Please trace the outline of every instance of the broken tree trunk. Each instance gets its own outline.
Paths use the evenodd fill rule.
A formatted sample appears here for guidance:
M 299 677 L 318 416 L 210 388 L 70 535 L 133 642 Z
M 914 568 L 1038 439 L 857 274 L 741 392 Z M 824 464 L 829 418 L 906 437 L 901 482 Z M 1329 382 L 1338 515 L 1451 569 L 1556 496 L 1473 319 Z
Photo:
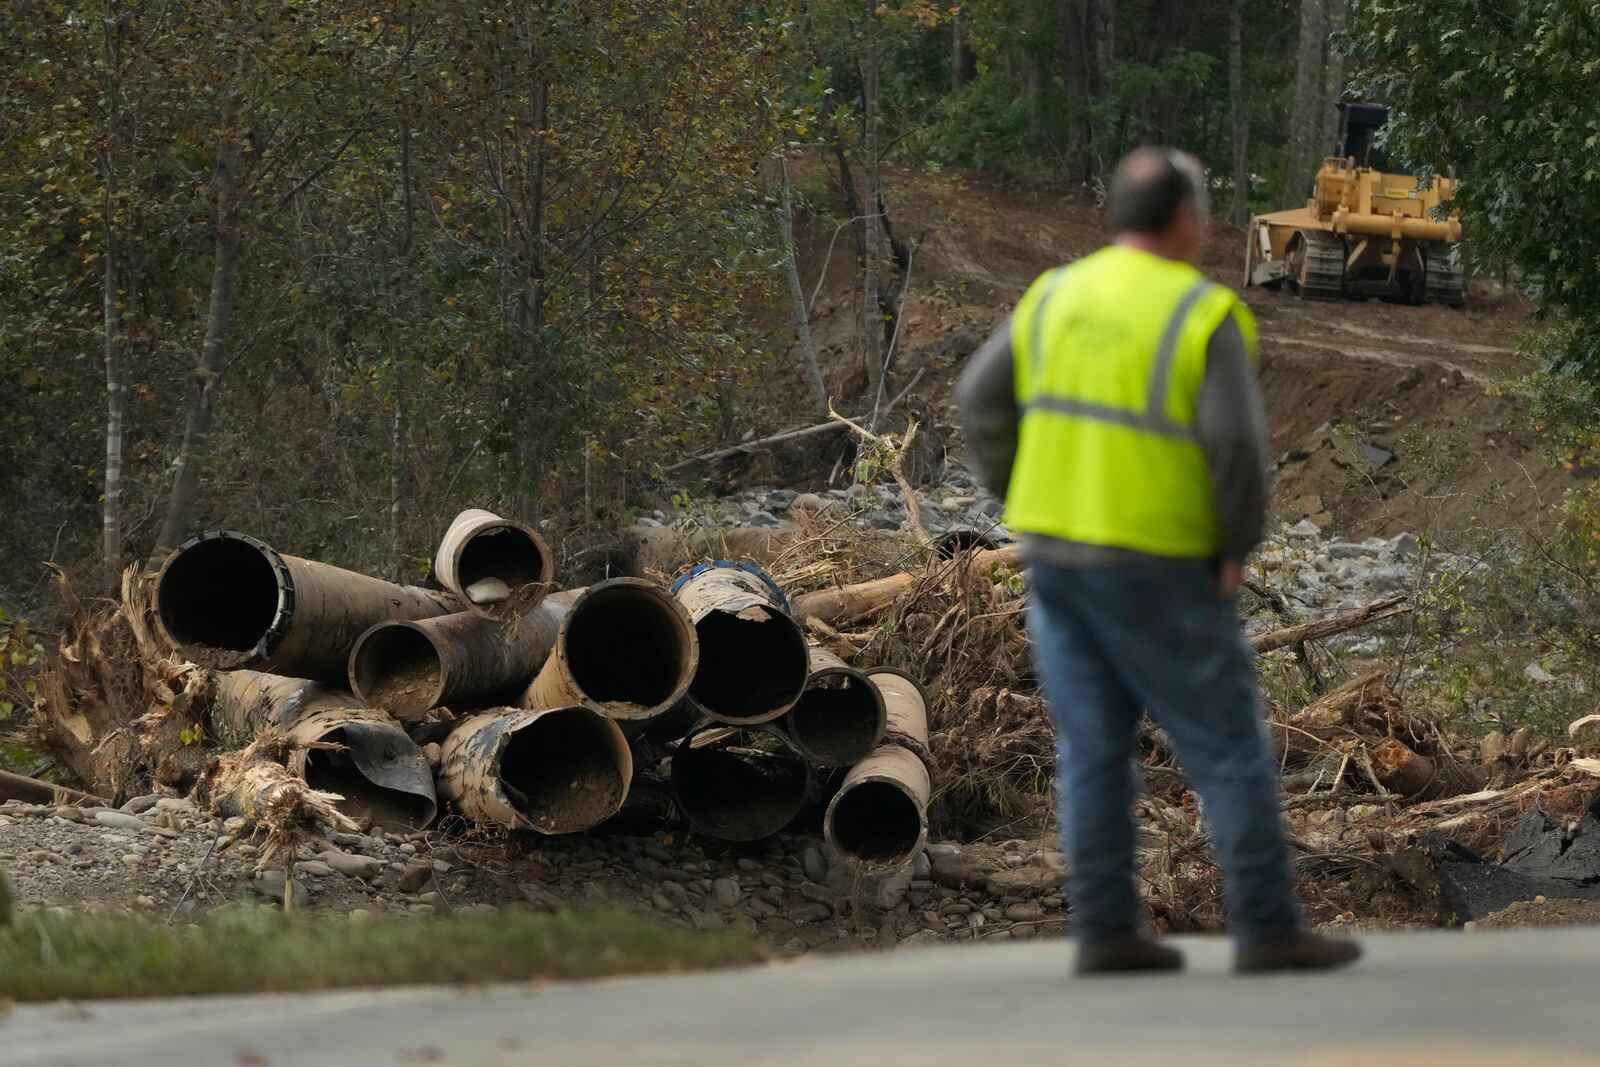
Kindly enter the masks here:
M 111 807 L 107 800 L 74 789 L 22 775 L 0 771 L 0 802 L 14 800 L 36 804 L 62 805 L 67 804 L 86 807 Z
M 228 843 L 247 835 L 253 838 L 266 835 L 260 850 L 259 869 L 278 856 L 291 863 L 299 845 L 321 838 L 325 829 L 354 832 L 361 827 L 337 809 L 342 796 L 313 789 L 283 764 L 298 746 L 288 735 L 269 729 L 244 751 L 223 754 L 199 781 L 195 796 L 217 814 L 246 820 L 229 838 Z M 293 891 L 286 876 L 286 893 Z
M 1317 640 L 1376 622 L 1408 614 L 1411 609 L 1403 595 L 1374 602 L 1341 614 L 1324 619 L 1254 635 L 1250 638 L 1252 646 L 1257 653 L 1263 653 L 1313 640 Z
M 813 619 L 834 626 L 884 614 L 895 601 L 915 587 L 917 582 L 929 576 L 933 571 L 901 572 L 884 578 L 836 588 L 820 590 L 795 597 L 793 603 L 796 618 Z M 1000 549 L 971 553 L 970 565 L 987 569 L 997 564 L 1013 569 L 1021 567 L 1021 546 L 1013 545 Z

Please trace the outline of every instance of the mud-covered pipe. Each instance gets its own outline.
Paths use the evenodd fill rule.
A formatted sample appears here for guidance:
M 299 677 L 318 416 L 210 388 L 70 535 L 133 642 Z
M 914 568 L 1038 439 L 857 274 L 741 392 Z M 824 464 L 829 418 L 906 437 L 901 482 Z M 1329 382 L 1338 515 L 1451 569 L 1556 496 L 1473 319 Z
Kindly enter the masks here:
M 700 658 L 688 698 L 708 718 L 735 725 L 754 725 L 778 719 L 800 698 L 807 680 L 809 662 L 804 634 L 789 613 L 789 602 L 770 575 L 748 564 L 721 561 L 697 566 L 674 583 L 673 590 L 692 618 L 699 641 Z
M 231 531 L 210 531 L 185 542 L 164 563 L 156 579 L 155 614 L 162 637 L 186 659 L 218 670 L 255 669 L 344 686 L 351 649 L 364 631 L 383 619 L 424 619 L 461 610 L 457 601 L 447 593 L 401 586 L 361 574 L 280 553 L 251 536 Z
M 811 792 L 811 772 L 807 763 L 780 732 L 770 729 L 746 729 L 715 722 L 702 723 L 678 744 L 670 763 L 673 790 L 680 811 L 696 829 L 715 837 L 738 842 L 758 840 L 782 831 L 801 812 Z
M 668 713 L 683 700 L 695 675 L 700 653 L 695 627 L 685 607 L 662 587 L 637 578 L 613 578 L 577 592 L 568 604 L 563 602 L 555 648 L 517 703 L 526 708 L 537 709 L 580 705 L 592 708 L 617 722 L 630 737 Z
M 339 810 L 363 822 L 419 829 L 431 823 L 437 811 L 432 772 L 422 752 L 392 717 L 344 692 L 332 690 L 314 682 L 249 671 L 217 672 L 211 719 L 214 732 L 229 746 L 241 746 L 268 728 L 286 732 L 297 744 L 289 758 L 289 769 L 303 778 L 312 789 L 340 795 Z
M 884 700 L 878 687 L 862 672 L 850 667 L 829 651 L 814 644 L 809 647 L 809 673 L 807 685 L 800 699 L 783 718 L 782 727 L 799 751 L 809 759 L 824 767 L 847 767 L 864 759 L 873 752 L 883 738 L 886 716 Z
M 435 561 L 435 572 L 441 584 L 459 597 L 467 610 L 494 618 L 513 619 L 531 610 L 550 590 L 554 575 L 554 559 L 544 539 L 529 525 L 479 509 L 469 509 L 456 516 L 442 539 Z
M 958 528 L 947 532 L 936 539 L 935 548 L 938 558 L 946 560 L 952 559 L 964 552 L 983 550 L 993 550 L 999 548 L 1001 543 L 992 533 L 968 528 Z
M 633 774 L 631 751 L 617 723 L 592 709 L 578 706 L 545 710 L 498 709 L 465 721 L 452 732 L 442 747 L 439 781 L 440 793 L 466 817 L 551 835 L 586 831 L 615 815 L 626 800 Z
M 918 683 L 907 674 L 894 668 L 875 668 L 867 676 L 883 695 L 888 723 L 885 740 L 870 756 L 855 765 L 829 803 L 824 816 L 824 837 L 841 857 L 856 865 L 871 870 L 892 870 L 914 859 L 927 839 L 926 811 L 931 793 L 931 782 L 925 761 L 928 741 L 926 696 Z
M 349 659 L 350 688 L 367 703 L 380 706 L 401 720 L 410 721 L 439 706 L 487 707 L 514 704 L 550 656 L 571 602 L 563 593 L 545 599 L 520 617 L 502 620 L 466 611 L 425 620 L 391 620 L 374 625 L 359 637 Z

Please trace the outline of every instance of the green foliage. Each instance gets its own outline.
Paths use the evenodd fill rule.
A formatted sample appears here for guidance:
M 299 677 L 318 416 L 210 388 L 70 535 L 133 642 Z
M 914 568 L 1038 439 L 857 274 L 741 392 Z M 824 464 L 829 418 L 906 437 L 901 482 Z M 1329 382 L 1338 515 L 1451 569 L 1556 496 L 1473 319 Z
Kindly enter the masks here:
M 624 910 L 539 914 L 513 909 L 493 915 L 461 914 L 438 918 L 303 915 L 289 921 L 276 908 L 240 907 L 214 912 L 191 926 L 171 927 L 143 919 L 28 914 L 0 932 L 0 997 L 33 1000 L 266 992 L 417 983 L 459 983 L 586 978 L 626 973 L 674 971 L 754 962 L 764 958 L 763 949 L 741 934 L 686 932 Z
M 1392 107 L 1386 138 L 1402 159 L 1422 168 L 1458 164 L 1464 177 L 1459 197 L 1477 262 L 1505 260 L 1516 266 L 1529 292 L 1560 317 L 1558 364 L 1574 366 L 1588 376 L 1600 375 L 1600 237 L 1592 223 L 1600 207 L 1600 169 L 1593 162 L 1600 144 L 1600 96 L 1594 91 L 1600 58 L 1600 14 L 1589 0 L 1517 0 L 1489 5 L 1470 0 L 1437 0 L 1424 4 L 1355 0 L 1350 35 L 1361 89 Z

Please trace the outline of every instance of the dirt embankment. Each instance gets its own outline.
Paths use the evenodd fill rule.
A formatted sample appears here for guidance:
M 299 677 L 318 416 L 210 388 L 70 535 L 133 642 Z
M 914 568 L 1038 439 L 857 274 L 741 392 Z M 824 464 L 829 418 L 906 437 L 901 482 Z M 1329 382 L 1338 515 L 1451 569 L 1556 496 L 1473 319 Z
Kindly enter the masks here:
M 1527 400 L 1502 386 L 1530 368 L 1515 346 L 1527 322 L 1527 302 L 1474 284 L 1466 309 L 1407 307 L 1378 301 L 1306 302 L 1287 292 L 1244 291 L 1261 327 L 1262 377 L 1278 457 L 1274 510 L 1289 523 L 1308 517 L 1351 538 L 1421 531 L 1446 540 L 1465 538 L 1481 514 L 1498 524 L 1515 523 L 1557 499 L 1574 476 L 1550 466 L 1524 416 Z M 910 283 L 891 369 L 891 393 L 923 372 L 910 405 L 947 444 L 956 441 L 948 392 L 962 364 L 1042 269 L 1091 252 L 1106 240 L 1100 207 L 1083 191 L 1017 186 L 982 177 L 895 171 L 887 179 L 895 235 L 914 251 Z M 866 375 L 855 336 L 860 301 L 853 247 L 837 220 L 813 217 L 798 226 L 802 276 L 808 295 L 815 289 L 814 332 L 831 394 L 847 398 L 863 395 Z M 1220 222 L 1214 227 L 1202 267 L 1216 280 L 1237 287 L 1241 281 L 1243 234 Z M 803 387 L 791 348 L 771 390 L 771 410 L 791 413 Z M 812 172 L 812 203 L 825 202 L 820 173 Z M 787 336 L 781 316 L 773 321 L 776 336 Z

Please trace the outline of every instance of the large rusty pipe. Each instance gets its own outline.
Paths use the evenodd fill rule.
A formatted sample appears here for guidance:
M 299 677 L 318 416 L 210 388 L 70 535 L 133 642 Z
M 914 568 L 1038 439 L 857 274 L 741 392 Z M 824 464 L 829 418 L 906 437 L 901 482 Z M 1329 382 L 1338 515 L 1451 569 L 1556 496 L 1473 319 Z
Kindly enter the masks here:
M 578 706 L 545 710 L 498 709 L 465 721 L 450 734 L 442 747 L 439 786 L 441 792 L 464 816 L 551 835 L 586 831 L 618 813 L 627 797 L 633 773 L 631 752 L 618 724 L 590 708 Z
M 570 603 L 566 593 L 546 598 L 527 613 L 504 621 L 467 611 L 425 620 L 388 620 L 369 628 L 358 640 L 349 658 L 349 684 L 358 696 L 405 721 L 413 721 L 435 706 L 491 707 L 514 703 L 550 656 Z
M 806 689 L 781 722 L 785 731 L 803 756 L 824 767 L 847 767 L 864 759 L 873 752 L 883 737 L 886 719 L 884 699 L 880 691 L 863 672 L 850 667 L 829 651 L 814 644 L 809 647 L 809 674 Z
M 365 822 L 419 829 L 431 823 L 437 810 L 432 772 L 423 753 L 390 716 L 346 694 L 309 681 L 249 671 L 217 672 L 212 712 L 212 729 L 230 746 L 241 746 L 269 727 L 286 733 L 298 743 L 289 759 L 289 769 L 304 778 L 310 787 L 342 797 L 338 807 L 344 813 Z
M 928 740 L 926 695 L 910 675 L 892 668 L 878 668 L 866 674 L 883 695 L 889 724 L 884 743 L 850 770 L 840 788 L 829 803 L 824 816 L 824 837 L 841 857 L 862 868 L 881 871 L 897 868 L 914 859 L 927 839 L 926 811 L 931 793 L 931 782 L 925 760 Z
M 699 639 L 700 661 L 688 694 L 691 701 L 707 718 L 735 725 L 755 725 L 780 718 L 801 696 L 808 676 L 807 646 L 803 633 L 790 614 L 788 599 L 770 576 L 751 565 L 718 561 L 693 568 L 673 585 L 673 592 L 688 610 Z
M 801 811 L 811 791 L 810 766 L 781 733 L 771 729 L 748 729 L 705 721 L 679 743 L 671 760 L 671 780 L 679 809 L 694 827 L 714 837 L 739 842 L 759 840 L 784 830 Z
M 518 702 L 522 707 L 537 709 L 580 705 L 592 708 L 617 722 L 630 737 L 665 716 L 685 699 L 701 655 L 695 627 L 685 607 L 661 586 L 636 578 L 613 578 L 578 591 L 568 603 L 561 597 L 550 598 L 560 603 L 559 629 L 553 651 Z
M 531 526 L 477 508 L 461 512 L 450 524 L 438 549 L 434 570 L 441 584 L 460 598 L 468 611 L 506 620 L 526 613 L 550 591 L 554 575 L 554 559 L 545 541 Z
M 218 670 L 249 668 L 344 686 L 351 649 L 364 631 L 383 619 L 424 619 L 460 610 L 450 594 L 398 585 L 350 571 L 280 553 L 251 536 L 231 531 L 210 531 L 189 540 L 168 557 L 157 577 L 155 600 L 157 625 L 164 639 L 188 660 Z

